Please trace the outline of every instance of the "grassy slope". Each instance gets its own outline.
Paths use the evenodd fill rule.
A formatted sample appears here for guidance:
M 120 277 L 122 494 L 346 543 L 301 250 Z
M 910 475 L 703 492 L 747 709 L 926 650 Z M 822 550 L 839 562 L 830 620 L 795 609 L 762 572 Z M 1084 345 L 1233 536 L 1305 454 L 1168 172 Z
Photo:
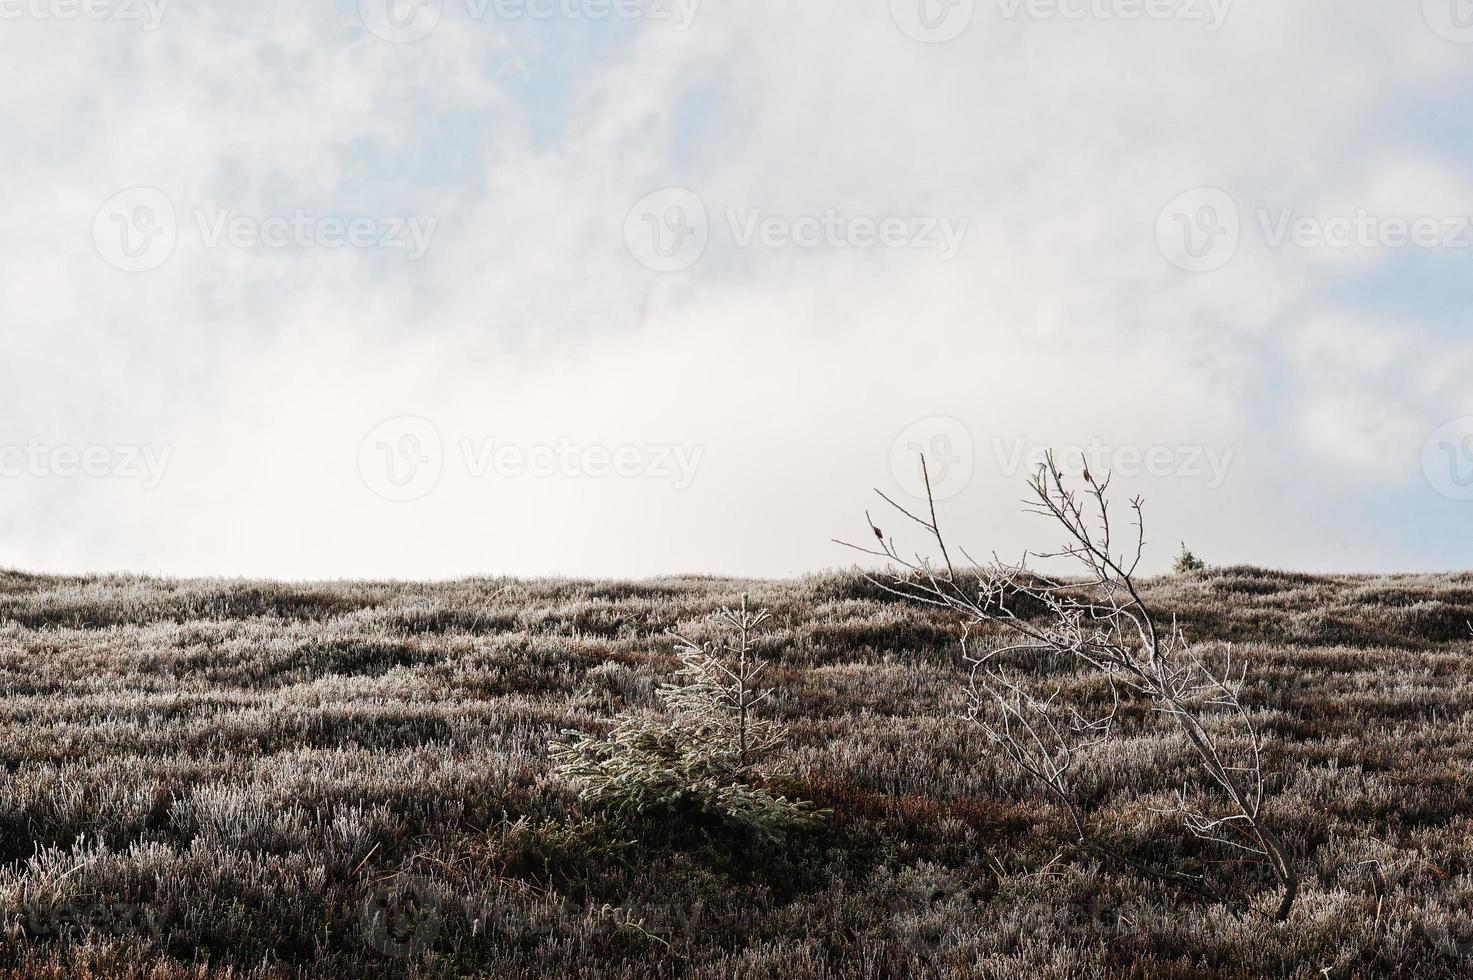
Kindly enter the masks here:
M 476 975 L 907 976 L 1243 976 L 1462 975 L 1473 965 L 1473 872 L 1470 863 L 1473 576 L 1329 579 L 1234 569 L 1152 584 L 1149 596 L 1209 643 L 1231 639 L 1252 667 L 1247 699 L 1276 743 L 1277 820 L 1306 873 L 1301 902 L 1286 928 L 1239 920 L 1091 862 L 1063 846 L 1063 822 L 954 715 L 963 704 L 954 623 L 940 614 L 895 603 L 852 576 L 748 583 L 692 578 L 630 583 L 472 581 L 452 584 L 309 585 L 0 576 L 0 915 L 11 939 L 0 944 L 0 976 Z M 777 615 L 769 641 L 781 687 L 776 707 L 793 728 L 799 793 L 834 811 L 825 833 L 781 849 L 733 854 L 711 845 L 622 843 L 580 817 L 573 793 L 547 767 L 546 739 L 565 726 L 591 727 L 625 706 L 646 704 L 673 664 L 665 627 L 701 635 L 707 613 L 747 589 Z M 1133 853 L 1206 867 L 1222 855 L 1196 849 L 1158 808 L 1184 769 L 1184 745 L 1135 715 L 1125 742 L 1081 777 L 1104 831 Z M 373 925 L 385 907 L 409 923 L 388 936 Z M 1091 693 L 1088 682 L 1057 674 L 1036 680 Z

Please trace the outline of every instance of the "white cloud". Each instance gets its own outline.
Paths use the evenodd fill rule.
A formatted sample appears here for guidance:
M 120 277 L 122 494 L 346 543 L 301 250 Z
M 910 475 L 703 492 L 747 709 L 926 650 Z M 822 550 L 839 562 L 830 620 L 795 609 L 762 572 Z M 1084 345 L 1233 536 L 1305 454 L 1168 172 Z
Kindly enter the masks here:
M 1004 21 L 985 3 L 969 31 L 947 45 L 920 45 L 896 28 L 885 5 L 834 3 L 703 5 L 684 34 L 659 25 L 547 24 L 547 46 L 524 50 L 498 25 L 467 20 L 454 2 L 432 36 L 412 45 L 385 44 L 360 28 L 352 4 L 177 7 L 146 37 L 111 24 L 22 24 L 0 37 L 9 85 L 0 106 L 7 174 L 0 312 L 7 340 L 0 440 L 153 441 L 175 447 L 168 480 L 152 494 L 112 483 L 11 481 L 0 565 L 293 575 L 445 575 L 474 571 L 646 574 L 667 569 L 781 573 L 847 561 L 827 540 L 856 526 L 870 485 L 892 486 L 889 440 L 918 418 L 948 414 L 968 424 L 979 454 L 978 476 L 954 506 L 959 534 L 1009 553 L 1036 538 L 1014 518 L 1020 483 L 989 466 L 990 442 L 1235 447 L 1236 468 L 1219 491 L 1191 478 L 1142 479 L 1170 539 L 1218 519 L 1273 521 L 1273 469 L 1318 453 L 1368 488 L 1397 479 L 1452 396 L 1394 386 L 1422 369 L 1429 336 L 1391 318 L 1350 314 L 1330 295 L 1343 266 L 1255 240 L 1255 206 L 1421 206 L 1462 200 L 1467 167 L 1423 149 L 1387 154 L 1374 122 L 1458 79 L 1459 59 L 1411 10 L 1355 10 L 1328 3 L 1236 3 L 1219 33 L 1180 23 Z M 386 417 L 430 416 L 452 447 L 457 436 L 543 443 L 702 445 L 700 476 L 684 491 L 657 479 L 474 480 L 450 464 L 438 490 L 418 503 L 389 505 L 370 494 L 356 470 L 359 440 Z M 232 208 L 258 218 L 295 210 L 427 216 L 440 222 L 425 260 L 353 250 L 207 248 L 191 225 L 192 208 Z M 739 247 L 723 223 L 727 208 L 780 216 L 965 216 L 971 224 L 953 262 L 921 251 Z M 93 212 L 115 191 L 138 184 L 164 189 L 181 213 L 180 245 L 161 269 L 129 275 L 107 267 L 89 240 Z M 1233 261 L 1214 273 L 1184 274 L 1156 250 L 1155 219 L 1172 197 L 1195 186 L 1225 187 L 1245 212 L 1245 241 Z M 664 185 L 696 190 L 713 218 L 706 256 L 688 271 L 656 276 L 633 261 L 621 236 L 630 206 Z M 1281 532 L 1252 538 L 1278 552 L 1235 558 L 1313 565 L 1322 532 L 1285 518 Z M 562 38 L 578 42 L 578 64 L 558 62 Z M 1265 393 L 1296 418 L 1284 435 Z
M 1302 372 L 1341 375 L 1347 371 L 1360 376 L 1380 376 L 1393 367 L 1399 355 L 1411 346 L 1416 338 L 1395 323 L 1338 311 L 1317 314 L 1293 329 L 1286 345 Z
M 1414 473 L 1421 447 L 1428 431 L 1415 416 L 1394 403 L 1361 394 L 1325 392 L 1310 398 L 1299 420 L 1299 431 L 1304 450 L 1309 457 L 1329 462 L 1337 468 L 1336 477 L 1362 475 L 1391 480 Z

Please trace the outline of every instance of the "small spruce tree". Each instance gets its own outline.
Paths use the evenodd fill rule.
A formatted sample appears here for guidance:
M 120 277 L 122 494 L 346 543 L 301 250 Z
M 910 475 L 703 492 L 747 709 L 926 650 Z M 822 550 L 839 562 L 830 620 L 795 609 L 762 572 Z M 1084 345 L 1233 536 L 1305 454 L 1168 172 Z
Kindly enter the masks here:
M 754 633 L 771 618 L 766 610 L 750 612 L 745 595 L 739 609 L 723 608 L 716 618 L 726 630 L 720 639 L 701 644 L 675 634 L 681 665 L 677 683 L 664 685 L 656 692 L 660 705 L 656 712 L 623 711 L 606 737 L 570 730 L 551 750 L 562 774 L 577 784 L 586 803 L 609 816 L 628 822 L 656 815 L 680 817 L 697 824 L 717 822 L 742 827 L 763 838 L 776 838 L 814 819 L 808 804 L 771 793 L 763 784 L 778 768 L 772 754 L 786 739 L 781 724 L 754 711 L 774 693 L 758 683 L 768 664 L 755 654 Z
M 1183 542 L 1181 552 L 1176 558 L 1173 565 L 1173 571 L 1177 574 L 1184 574 L 1203 570 L 1207 565 L 1192 553 Z

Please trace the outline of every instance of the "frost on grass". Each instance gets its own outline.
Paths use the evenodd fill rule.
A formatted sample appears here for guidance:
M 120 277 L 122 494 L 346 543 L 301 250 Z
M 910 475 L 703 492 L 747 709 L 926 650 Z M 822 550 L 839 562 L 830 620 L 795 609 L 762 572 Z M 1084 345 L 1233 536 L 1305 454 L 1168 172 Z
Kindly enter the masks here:
M 1473 575 L 1323 577 L 1240 567 L 1139 581 L 1141 597 L 1163 621 L 1176 621 L 1214 665 L 1227 653 L 1248 667 L 1241 696 L 1267 745 L 1268 815 L 1302 877 L 1291 920 L 1283 926 L 1245 915 L 1069 844 L 1070 820 L 966 718 L 969 677 L 954 613 L 903 601 L 856 574 L 764 582 L 679 577 L 640 582 L 466 580 L 461 582 L 294 585 L 0 575 L 0 976 L 8 980 L 431 977 L 1003 977 L 1464 977 L 1473 963 Z M 774 692 L 752 710 L 787 735 L 753 779 L 770 793 L 830 811 L 818 832 L 790 833 L 782 846 L 728 838 L 719 849 L 610 826 L 557 770 L 547 748 L 565 730 L 604 734 L 621 711 L 668 712 L 656 689 L 680 668 L 665 629 L 706 645 L 726 635 L 711 610 L 739 605 L 773 612 L 752 639 L 764 668 L 753 687 Z M 1074 774 L 1073 787 L 1110 850 L 1273 898 L 1273 878 L 1231 869 L 1172 812 L 1183 780 L 1199 778 L 1191 744 L 1149 713 L 1129 708 L 1116 717 L 1114 738 Z M 1043 657 L 1013 661 L 1008 677 L 1041 700 L 1058 689 L 1092 707 L 1109 703 L 1109 688 L 1073 658 Z M 1221 735 L 1246 748 L 1224 716 Z

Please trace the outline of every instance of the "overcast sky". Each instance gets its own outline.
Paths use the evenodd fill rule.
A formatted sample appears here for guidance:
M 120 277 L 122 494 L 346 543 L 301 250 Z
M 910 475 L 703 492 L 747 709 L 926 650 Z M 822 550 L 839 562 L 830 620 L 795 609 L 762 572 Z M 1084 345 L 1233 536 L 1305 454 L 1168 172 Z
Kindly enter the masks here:
M 973 553 L 1051 546 L 1057 535 L 1017 506 L 1038 452 L 1082 450 L 1146 503 L 1152 568 L 1163 568 L 1184 539 L 1207 562 L 1368 571 L 1473 566 L 1473 6 L 1466 0 L 1349 4 L 1327 0 L 424 0 L 420 1 L 0 0 L 0 330 L 0 568 L 290 577 L 442 577 L 479 573 L 641 576 L 670 572 L 784 575 L 850 563 L 831 537 L 864 538 L 873 487 L 912 500 L 917 449 L 931 453 L 945 523 Z

